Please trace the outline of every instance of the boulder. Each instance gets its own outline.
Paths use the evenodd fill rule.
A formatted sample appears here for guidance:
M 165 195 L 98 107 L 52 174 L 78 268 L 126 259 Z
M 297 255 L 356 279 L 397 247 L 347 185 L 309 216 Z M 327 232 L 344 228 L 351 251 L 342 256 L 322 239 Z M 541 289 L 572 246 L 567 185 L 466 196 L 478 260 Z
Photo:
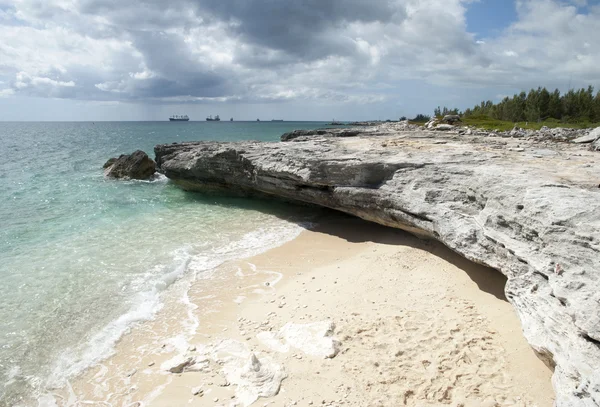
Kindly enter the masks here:
M 588 133 L 588 134 L 572 140 L 575 143 L 590 143 L 595 141 L 600 138 L 600 127 L 597 128 L 592 130 Z
M 428 129 L 433 129 L 439 123 L 437 119 L 431 119 L 431 120 L 426 123 L 425 123 L 424 127 Z
M 138 150 L 129 155 L 122 155 L 117 158 L 111 158 L 103 166 L 106 176 L 113 178 L 124 179 L 136 179 L 143 180 L 148 179 L 154 175 L 156 171 L 156 165 L 154 161 L 148 157 L 146 153 L 140 150 Z
M 435 130 L 442 131 L 447 131 L 455 129 L 453 128 L 455 127 L 449 124 L 439 124 L 435 126 Z
M 110 158 L 103 166 L 103 169 L 106 169 L 112 166 L 117 160 L 117 158 L 116 157 L 112 157 L 114 158 Z
M 461 121 L 461 119 L 459 115 L 445 115 L 442 120 L 443 123 L 453 124 Z
M 507 277 L 505 293 L 520 319 L 525 337 L 536 352 L 552 369 L 557 406 L 594 406 L 600 403 L 600 227 L 600 190 L 598 186 L 600 156 L 571 143 L 554 143 L 530 141 L 525 151 L 510 151 L 519 141 L 508 138 L 462 137 L 440 133 L 433 137 L 428 131 L 395 132 L 385 125 L 380 128 L 369 128 L 354 138 L 328 137 L 292 142 L 263 143 L 253 142 L 226 143 L 218 142 L 196 142 L 155 146 L 157 164 L 166 176 L 187 190 L 201 191 L 217 187 L 236 192 L 240 190 L 323 206 L 439 241 L 471 261 L 494 268 Z M 438 143 L 446 137 L 447 143 Z

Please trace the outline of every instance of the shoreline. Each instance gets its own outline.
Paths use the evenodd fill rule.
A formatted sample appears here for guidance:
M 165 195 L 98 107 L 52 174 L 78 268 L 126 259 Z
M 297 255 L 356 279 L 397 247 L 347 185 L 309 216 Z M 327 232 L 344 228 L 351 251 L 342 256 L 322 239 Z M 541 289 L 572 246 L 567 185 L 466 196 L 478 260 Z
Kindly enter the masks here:
M 225 262 L 214 272 L 215 279 L 194 281 L 184 300 L 170 298 L 155 320 L 136 327 L 117 344 L 116 354 L 72 381 L 69 390 L 59 391 L 58 406 L 71 405 L 68 399 L 128 406 L 217 405 L 247 405 L 254 397 L 273 393 L 284 375 L 277 396 L 259 398 L 255 405 L 310 405 L 412 405 L 495 402 L 505 405 L 552 405 L 551 373 L 525 341 L 516 315 L 502 294 L 505 279 L 499 272 L 468 262 L 440 244 L 420 240 L 405 233 L 337 214 L 291 241 L 250 258 Z M 284 342 L 279 329 L 290 324 L 296 328 L 333 321 L 337 355 L 325 360 Z M 260 383 L 241 380 L 252 376 L 246 369 L 252 354 L 256 355 L 265 376 Z M 320 339 L 309 335 L 310 342 L 333 345 L 329 336 Z M 176 373 L 167 371 L 189 359 L 193 360 Z

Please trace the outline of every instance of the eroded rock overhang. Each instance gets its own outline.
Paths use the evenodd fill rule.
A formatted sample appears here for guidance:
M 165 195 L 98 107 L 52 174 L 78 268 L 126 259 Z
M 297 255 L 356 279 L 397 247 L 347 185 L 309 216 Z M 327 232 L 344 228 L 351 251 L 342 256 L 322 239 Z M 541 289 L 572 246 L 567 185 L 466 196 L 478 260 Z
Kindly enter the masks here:
M 157 165 L 164 174 L 187 190 L 225 189 L 231 193 L 266 194 L 323 206 L 348 213 L 364 219 L 436 239 L 472 261 L 495 268 L 507 276 L 506 296 L 518 312 L 526 338 L 542 359 L 555 369 L 553 380 L 558 406 L 600 406 L 600 188 L 600 154 L 570 144 L 540 143 L 535 141 L 458 136 L 420 131 L 401 132 L 384 128 L 367 130 L 349 137 L 336 137 L 328 133 L 302 136 L 280 143 L 243 142 L 233 143 L 201 142 L 160 145 L 155 148 Z

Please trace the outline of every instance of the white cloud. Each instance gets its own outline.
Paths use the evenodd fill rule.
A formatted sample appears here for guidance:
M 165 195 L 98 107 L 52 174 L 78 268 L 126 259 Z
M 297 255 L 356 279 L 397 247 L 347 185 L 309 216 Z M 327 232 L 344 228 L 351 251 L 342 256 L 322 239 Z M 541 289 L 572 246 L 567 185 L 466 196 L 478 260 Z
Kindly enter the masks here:
M 438 85 L 524 88 L 553 83 L 571 75 L 594 84 L 600 82 L 600 42 L 592 40 L 594 33 L 600 32 L 600 9 L 592 9 L 586 16 L 578 10 L 586 1 L 516 0 L 518 19 L 498 37 L 477 39 L 467 32 L 465 14 L 471 0 L 394 0 L 368 3 L 361 0 L 335 0 L 319 3 L 299 1 L 282 3 L 269 18 L 260 10 L 265 0 L 248 0 L 237 8 L 227 0 L 174 0 L 168 4 L 158 0 L 124 2 L 115 0 L 18 0 L 0 14 L 0 77 L 9 87 L 4 93 L 103 101 L 140 101 L 174 103 L 244 103 L 285 101 L 322 101 L 326 103 L 379 103 L 402 94 L 395 84 L 404 80 L 419 80 Z
M 136 72 L 134 73 L 130 72 L 129 74 L 132 78 L 140 80 L 144 80 L 156 77 L 155 73 L 147 69 L 140 72 Z
M 14 90 L 9 88 L 10 89 L 1 89 L 0 92 L 0 97 L 8 97 L 14 95 Z
M 47 77 L 33 76 L 25 72 L 19 72 L 16 76 L 15 87 L 18 89 L 22 89 L 30 87 L 74 87 L 76 82 L 70 81 L 67 82 L 55 80 Z

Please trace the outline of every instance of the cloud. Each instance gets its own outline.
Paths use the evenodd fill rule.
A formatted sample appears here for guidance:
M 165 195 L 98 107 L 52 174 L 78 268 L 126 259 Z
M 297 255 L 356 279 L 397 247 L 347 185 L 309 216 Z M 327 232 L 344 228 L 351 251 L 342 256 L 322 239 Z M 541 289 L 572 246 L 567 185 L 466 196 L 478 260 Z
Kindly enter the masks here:
M 13 89 L 7 88 L 9 89 L 0 89 L 0 97 L 8 97 L 14 95 L 14 93 L 15 93 Z
M 571 75 L 593 83 L 599 82 L 600 44 L 590 36 L 600 30 L 600 9 L 591 7 L 584 14 L 585 1 L 516 0 L 518 19 L 493 39 L 467 32 L 465 16 L 471 0 L 305 0 L 289 1 L 267 0 L 128 0 L 0 0 L 0 80 L 4 82 L 3 97 L 19 94 L 105 102 L 180 103 L 269 103 L 297 101 L 320 101 L 326 103 L 379 103 L 403 96 L 397 84 L 409 79 L 451 87 L 469 86 L 526 88 L 555 83 Z

